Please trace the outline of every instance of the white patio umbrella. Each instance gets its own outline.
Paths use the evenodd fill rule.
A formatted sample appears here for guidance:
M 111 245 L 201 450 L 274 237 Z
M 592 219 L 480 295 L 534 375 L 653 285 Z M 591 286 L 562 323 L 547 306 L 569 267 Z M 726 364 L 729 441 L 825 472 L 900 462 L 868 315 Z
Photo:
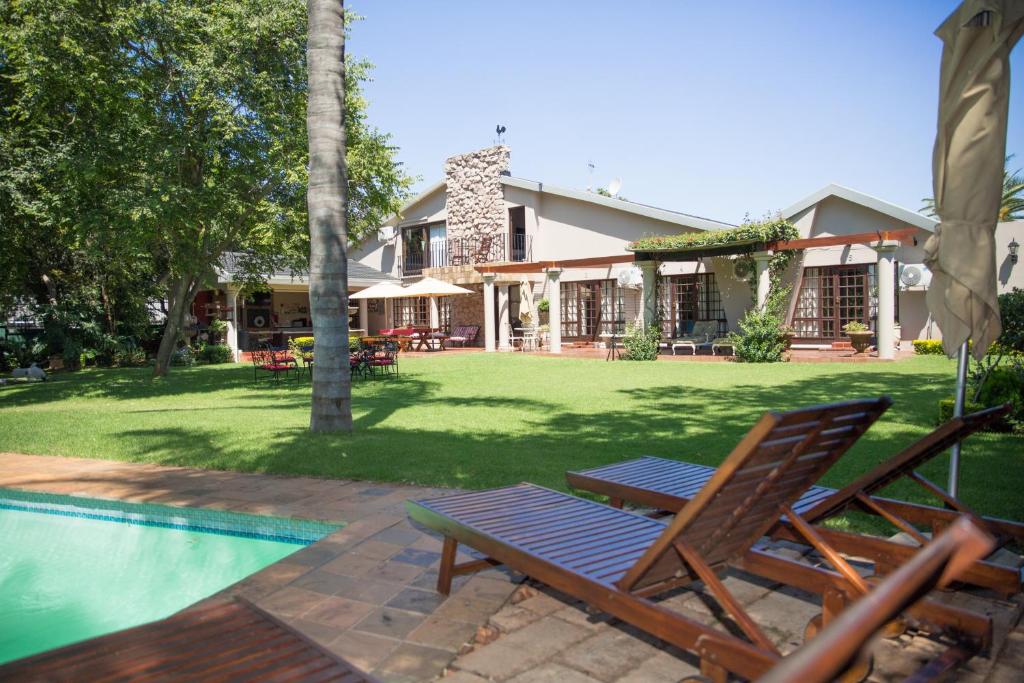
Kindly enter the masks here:
M 383 299 L 404 297 L 409 296 L 407 293 L 407 288 L 402 287 L 399 283 L 392 281 L 383 281 L 348 296 L 350 300 L 382 298 Z
M 426 277 L 405 288 L 403 292 L 402 296 L 415 297 L 421 297 L 426 296 L 430 297 L 469 294 L 474 293 L 470 290 L 432 277 Z
M 1024 32 L 1024 3 L 1019 0 L 966 0 L 935 32 L 944 42 L 941 70 L 938 127 L 933 157 L 933 178 L 935 209 L 941 223 L 925 245 L 925 262 L 934 274 L 927 295 L 928 308 L 943 334 L 944 348 L 949 356 L 959 351 L 955 416 L 962 415 L 968 362 L 968 340 L 973 340 L 973 354 L 980 359 L 1001 332 L 997 295 L 994 236 L 1001 196 L 1007 130 L 1010 50 Z M 957 496 L 959 472 L 959 443 L 951 451 L 949 494 Z
M 519 289 L 520 293 L 519 310 L 518 316 L 521 322 L 528 325 L 536 322 L 536 314 L 534 308 L 532 283 L 526 280 L 521 280 Z

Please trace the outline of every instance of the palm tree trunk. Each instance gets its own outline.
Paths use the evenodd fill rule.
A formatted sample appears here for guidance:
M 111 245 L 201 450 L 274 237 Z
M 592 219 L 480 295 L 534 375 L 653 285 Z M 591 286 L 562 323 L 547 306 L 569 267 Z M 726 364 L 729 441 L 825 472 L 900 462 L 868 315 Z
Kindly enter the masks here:
M 309 178 L 307 196 L 310 236 L 310 299 L 315 349 L 310 429 L 315 432 L 352 431 L 351 388 L 348 355 L 348 329 L 345 135 L 344 122 L 344 0 L 307 0 L 308 22 L 307 56 L 309 77 L 307 124 L 309 147 Z

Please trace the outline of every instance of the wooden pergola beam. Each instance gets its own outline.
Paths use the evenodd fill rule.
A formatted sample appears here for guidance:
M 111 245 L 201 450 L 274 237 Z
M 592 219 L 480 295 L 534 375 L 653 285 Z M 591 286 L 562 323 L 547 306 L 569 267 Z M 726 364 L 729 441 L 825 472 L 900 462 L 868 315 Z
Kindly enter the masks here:
M 560 260 L 527 262 L 508 264 L 482 264 L 475 267 L 476 271 L 480 273 L 523 273 L 542 272 L 547 269 L 566 268 L 599 267 L 632 262 L 636 259 L 633 254 L 625 254 L 621 255 Z
M 768 245 L 769 249 L 777 251 L 860 244 L 867 244 L 880 241 L 896 241 L 905 242 L 912 239 L 918 228 L 911 227 L 897 230 L 869 232 L 846 235 L 801 239 L 775 242 Z

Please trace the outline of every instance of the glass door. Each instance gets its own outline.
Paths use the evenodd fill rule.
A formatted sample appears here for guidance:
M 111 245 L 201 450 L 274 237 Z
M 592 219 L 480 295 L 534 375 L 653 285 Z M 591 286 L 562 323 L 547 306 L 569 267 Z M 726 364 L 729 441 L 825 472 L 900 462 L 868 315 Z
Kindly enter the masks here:
M 870 326 L 870 294 L 868 265 L 812 267 L 805 268 L 792 323 L 798 340 L 809 342 L 830 342 L 843 337 L 843 326 L 852 321 L 858 321 Z

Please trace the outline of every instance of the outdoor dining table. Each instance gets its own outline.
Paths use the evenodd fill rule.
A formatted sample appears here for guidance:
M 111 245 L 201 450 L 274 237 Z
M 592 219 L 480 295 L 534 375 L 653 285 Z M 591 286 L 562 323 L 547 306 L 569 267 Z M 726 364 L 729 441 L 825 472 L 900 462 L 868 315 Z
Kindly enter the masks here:
M 414 351 L 445 351 L 445 343 L 448 339 L 448 335 L 438 332 L 432 332 L 430 333 L 422 333 L 413 339 L 417 342 Z M 434 342 L 438 343 L 434 347 Z

